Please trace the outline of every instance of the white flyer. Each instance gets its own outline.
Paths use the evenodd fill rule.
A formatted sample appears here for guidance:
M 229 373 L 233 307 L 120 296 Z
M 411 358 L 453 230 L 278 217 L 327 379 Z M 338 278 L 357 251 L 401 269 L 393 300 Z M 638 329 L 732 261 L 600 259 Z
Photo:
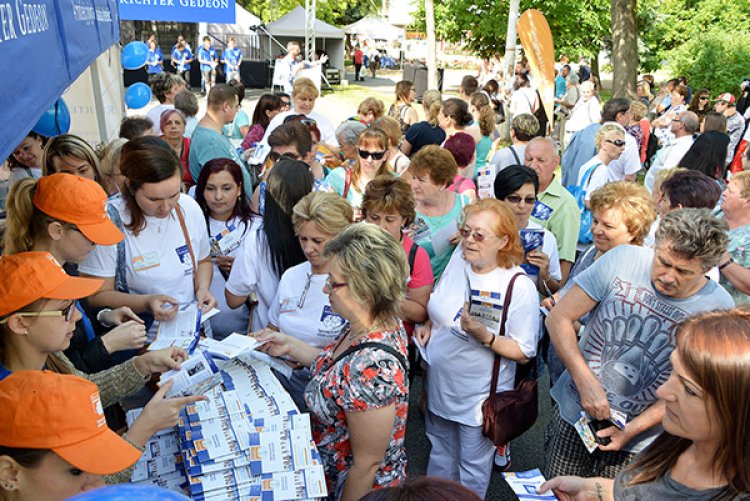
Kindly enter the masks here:
M 519 500 L 540 500 L 557 501 L 555 495 L 550 491 L 548 491 L 537 495 L 537 488 L 541 486 L 546 480 L 538 468 L 524 472 L 503 472 L 502 476 L 517 496 Z
M 166 392 L 167 398 L 182 396 L 201 395 L 221 383 L 221 375 L 211 355 L 205 351 L 199 350 L 186 361 L 181 364 L 180 370 L 172 370 L 162 374 L 160 380 L 160 386 L 165 384 L 168 381 L 173 381 L 172 387 Z
M 215 358 L 226 360 L 234 358 L 246 351 L 255 350 L 264 343 L 258 342 L 255 338 L 239 333 L 232 333 L 221 341 L 212 343 L 208 350 Z
M 178 312 L 172 320 L 164 321 L 160 321 L 158 325 L 156 337 L 152 343 L 148 346 L 149 351 L 172 347 L 179 347 L 185 349 L 189 354 L 198 343 L 201 320 L 201 310 L 197 307 L 197 303 L 191 303 L 182 305 L 174 305 L 175 308 L 179 308 Z

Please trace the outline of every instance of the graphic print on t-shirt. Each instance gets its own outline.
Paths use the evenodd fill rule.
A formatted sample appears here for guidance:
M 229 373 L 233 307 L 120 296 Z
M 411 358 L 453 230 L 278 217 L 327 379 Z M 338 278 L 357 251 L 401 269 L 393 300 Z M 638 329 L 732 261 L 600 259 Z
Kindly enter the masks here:
M 637 416 L 656 400 L 656 389 L 666 381 L 671 370 L 669 356 L 673 350 L 672 327 L 689 316 L 687 312 L 662 300 L 647 288 L 634 287 L 628 282 L 616 278 L 613 285 L 617 289 L 613 296 L 599 305 L 600 310 L 587 326 L 581 348 L 592 370 L 600 379 L 612 406 Z
M 187 276 L 191 275 L 193 271 L 192 259 L 188 245 L 184 245 L 176 248 L 175 250 L 181 263 L 182 263 L 185 268 L 184 271 L 184 275 Z
M 346 323 L 346 320 L 342 317 L 334 312 L 329 305 L 325 305 L 323 308 L 320 319 L 321 326 L 318 331 L 318 335 L 332 340 L 338 338 Z

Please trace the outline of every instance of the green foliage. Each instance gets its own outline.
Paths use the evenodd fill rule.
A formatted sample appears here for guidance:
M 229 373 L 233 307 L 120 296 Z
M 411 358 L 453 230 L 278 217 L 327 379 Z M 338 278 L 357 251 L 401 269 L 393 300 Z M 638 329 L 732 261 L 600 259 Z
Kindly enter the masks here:
M 552 32 L 557 54 L 567 54 L 572 57 L 583 55 L 593 57 L 608 39 L 610 28 L 609 0 L 521 0 L 520 11 L 535 8 L 544 13 Z M 481 55 L 487 56 L 497 52 L 503 54 L 505 50 L 505 39 L 509 7 L 508 2 L 500 2 L 488 0 L 437 0 L 435 4 L 435 19 L 437 36 L 452 42 L 465 42 L 469 49 Z M 423 3 L 420 3 L 412 28 L 421 31 L 425 31 Z
M 674 75 L 686 75 L 693 89 L 697 89 L 705 87 L 711 90 L 714 95 L 727 91 L 737 94 L 739 82 L 744 78 L 750 76 L 750 33 L 727 32 L 715 26 L 698 38 L 693 39 L 671 51 L 671 57 L 669 65 Z
M 341 26 L 355 22 L 365 16 L 376 12 L 379 5 L 370 0 L 317 0 L 316 9 L 317 18 L 332 25 Z M 243 7 L 266 22 L 270 22 L 270 0 L 237 0 Z M 299 5 L 304 8 L 305 0 L 278 0 L 279 17 L 283 16 Z

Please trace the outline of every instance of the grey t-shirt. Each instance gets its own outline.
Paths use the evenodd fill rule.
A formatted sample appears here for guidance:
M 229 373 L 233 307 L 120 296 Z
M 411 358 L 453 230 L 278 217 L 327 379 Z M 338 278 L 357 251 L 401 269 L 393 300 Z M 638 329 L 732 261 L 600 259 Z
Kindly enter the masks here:
M 495 167 L 495 173 L 497 173 L 511 165 L 524 165 L 524 157 L 526 146 L 525 144 L 521 145 L 512 145 L 497 151 L 489 162 Z M 513 155 L 514 151 L 517 155 L 518 159 Z
M 692 501 L 703 501 L 715 499 L 728 499 L 718 497 L 724 493 L 725 488 L 714 488 L 702 490 L 695 490 L 680 483 L 671 478 L 668 474 L 655 481 L 630 486 L 625 484 L 636 474 L 626 470 L 618 473 L 615 478 L 614 485 L 614 500 L 619 501 L 640 501 L 644 500 L 655 501 L 671 501 L 676 499 Z M 750 496 L 742 494 L 733 499 L 737 500 L 748 500 Z
M 674 347 L 673 326 L 694 314 L 705 311 L 731 308 L 734 304 L 728 293 L 717 283 L 709 280 L 703 288 L 689 298 L 677 299 L 665 296 L 656 291 L 651 281 L 653 250 L 649 248 L 621 245 L 605 254 L 574 280 L 598 305 L 592 312 L 579 343 L 580 350 L 589 367 L 601 382 L 607 394 L 611 407 L 627 413 L 629 422 L 657 401 L 656 389 L 665 382 L 672 370 L 669 357 Z M 578 420 L 581 409 L 579 395 L 570 375 L 566 369 L 551 391 L 552 398 L 558 403 L 561 417 L 571 425 Z M 639 453 L 662 430 L 660 425 L 635 436 L 622 450 Z

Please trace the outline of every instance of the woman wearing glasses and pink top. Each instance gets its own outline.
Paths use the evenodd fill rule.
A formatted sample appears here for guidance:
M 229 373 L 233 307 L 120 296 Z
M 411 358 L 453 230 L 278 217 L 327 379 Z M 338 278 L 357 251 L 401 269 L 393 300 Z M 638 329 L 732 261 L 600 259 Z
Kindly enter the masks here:
M 513 388 L 516 364 L 525 364 L 535 356 L 539 330 L 538 297 L 534 283 L 524 273 L 520 265 L 523 254 L 515 218 L 506 204 L 494 199 L 485 199 L 463 208 L 461 221 L 462 256 L 451 262 L 430 297 L 428 305 L 429 321 L 415 329 L 416 340 L 425 347 L 428 366 L 425 430 L 432 446 L 426 474 L 460 482 L 484 499 L 491 475 L 496 445 L 482 434 L 482 404 L 489 394 L 495 354 L 501 357 L 497 392 Z M 503 337 L 499 335 L 504 301 L 512 290 Z
M 625 144 L 624 130 L 619 124 L 607 123 L 598 130 L 595 137 L 595 145 L 598 153 L 590 160 L 580 167 L 577 181 L 577 185 L 582 187 L 585 192 L 584 198 L 587 208 L 592 193 L 598 188 L 614 180 L 611 175 L 608 166 L 612 161 L 618 159 L 624 150 Z
M 389 172 L 387 160 L 388 147 L 388 139 L 383 131 L 376 129 L 366 129 L 359 136 L 357 158 L 352 167 L 337 167 L 326 177 L 325 181 L 334 191 L 351 204 L 354 210 L 355 221 L 359 221 L 361 217 L 361 206 L 365 188 L 370 181 L 376 177 Z

